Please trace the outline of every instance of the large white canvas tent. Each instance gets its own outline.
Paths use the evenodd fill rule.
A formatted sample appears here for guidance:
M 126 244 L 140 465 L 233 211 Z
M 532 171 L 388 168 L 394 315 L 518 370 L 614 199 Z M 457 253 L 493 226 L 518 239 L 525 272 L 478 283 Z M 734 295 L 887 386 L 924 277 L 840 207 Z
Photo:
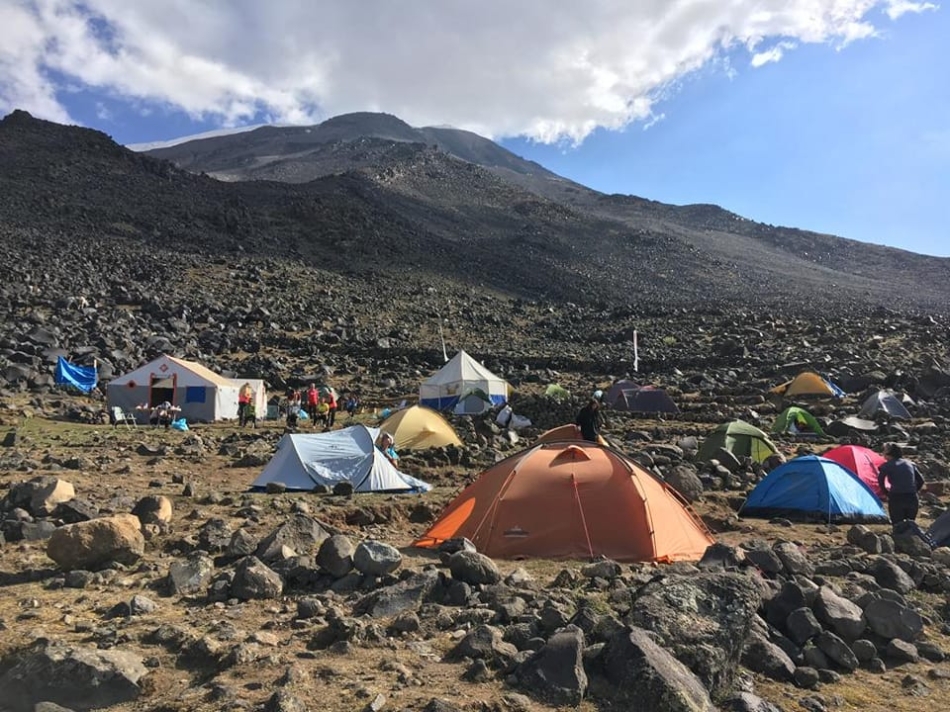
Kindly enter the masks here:
M 237 418 L 239 390 L 244 383 L 249 383 L 254 392 L 257 417 L 263 417 L 266 412 L 267 398 L 263 381 L 259 379 L 232 379 L 226 378 L 197 363 L 165 355 L 111 381 L 107 388 L 108 407 L 120 407 L 124 411 L 136 414 L 143 423 L 148 417 L 148 410 L 135 410 L 142 406 L 153 408 L 166 400 L 181 409 L 180 416 L 191 422 L 210 422 Z
M 494 374 L 461 349 L 445 366 L 420 385 L 420 404 L 441 411 L 453 409 L 458 405 L 460 400 L 478 391 L 483 391 L 492 404 L 499 404 L 507 401 L 510 388 L 507 382 Z
M 335 431 L 313 434 L 287 434 L 279 441 L 276 453 L 252 485 L 252 489 L 263 489 L 271 482 L 283 484 L 287 489 L 310 491 L 317 485 L 324 485 L 331 488 L 342 482 L 351 482 L 354 492 L 421 492 L 431 490 L 431 485 L 398 471 L 374 444 L 381 430 L 360 424 Z

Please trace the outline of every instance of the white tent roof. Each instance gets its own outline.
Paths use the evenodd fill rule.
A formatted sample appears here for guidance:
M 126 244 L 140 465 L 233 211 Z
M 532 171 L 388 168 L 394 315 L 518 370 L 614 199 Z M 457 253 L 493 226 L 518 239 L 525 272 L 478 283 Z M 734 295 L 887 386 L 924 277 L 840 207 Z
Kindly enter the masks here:
M 879 411 L 883 411 L 893 418 L 902 419 L 910 419 L 911 415 L 901 400 L 895 393 L 884 390 L 880 390 L 870 395 L 864 402 L 858 414 L 859 417 L 868 418 L 872 416 Z
M 251 488 L 263 488 L 270 482 L 279 482 L 289 489 L 308 490 L 319 484 L 332 487 L 341 482 L 351 482 L 355 492 L 394 491 L 428 491 L 431 486 L 396 469 L 374 444 L 380 430 L 362 425 L 356 425 L 340 430 L 314 434 L 288 434 L 281 439 L 274 456 L 254 482 Z
M 460 351 L 436 373 L 423 383 L 427 385 L 438 385 L 449 384 L 461 381 L 504 381 L 494 374 L 464 351 Z

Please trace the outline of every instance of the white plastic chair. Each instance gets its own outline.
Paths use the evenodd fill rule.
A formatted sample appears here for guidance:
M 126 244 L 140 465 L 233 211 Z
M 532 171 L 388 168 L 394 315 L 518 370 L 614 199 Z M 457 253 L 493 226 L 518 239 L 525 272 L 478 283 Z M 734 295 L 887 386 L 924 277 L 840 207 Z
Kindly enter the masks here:
M 113 416 L 116 426 L 123 424 L 128 428 L 132 427 L 137 429 L 137 424 L 134 413 L 126 412 L 119 406 L 114 406 L 112 409 Z

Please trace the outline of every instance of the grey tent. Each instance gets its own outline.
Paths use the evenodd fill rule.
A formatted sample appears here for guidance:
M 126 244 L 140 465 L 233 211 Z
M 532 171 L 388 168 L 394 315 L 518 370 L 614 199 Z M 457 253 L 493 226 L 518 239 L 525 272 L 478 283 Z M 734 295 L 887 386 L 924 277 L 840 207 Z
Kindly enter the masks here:
M 641 413 L 678 413 L 679 409 L 666 391 L 650 386 L 637 387 L 639 388 L 622 389 L 617 397 L 610 402 L 611 407 L 618 410 Z
M 910 419 L 911 415 L 899 397 L 891 391 L 881 390 L 870 395 L 864 402 L 858 414 L 862 418 L 871 418 L 876 415 L 882 413 L 892 418 L 899 419 Z
M 947 510 L 934 521 L 927 531 L 927 535 L 929 536 L 935 547 L 950 546 L 950 510 Z

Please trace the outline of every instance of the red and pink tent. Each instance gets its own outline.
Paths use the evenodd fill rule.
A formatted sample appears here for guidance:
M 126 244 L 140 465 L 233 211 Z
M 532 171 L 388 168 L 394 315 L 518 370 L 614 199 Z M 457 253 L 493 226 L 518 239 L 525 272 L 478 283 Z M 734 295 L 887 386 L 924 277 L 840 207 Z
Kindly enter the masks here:
M 878 468 L 886 462 L 885 458 L 869 448 L 853 445 L 844 445 L 833 448 L 822 454 L 822 456 L 835 461 L 848 469 L 866 483 L 878 498 L 882 498 L 883 494 L 878 486 Z

